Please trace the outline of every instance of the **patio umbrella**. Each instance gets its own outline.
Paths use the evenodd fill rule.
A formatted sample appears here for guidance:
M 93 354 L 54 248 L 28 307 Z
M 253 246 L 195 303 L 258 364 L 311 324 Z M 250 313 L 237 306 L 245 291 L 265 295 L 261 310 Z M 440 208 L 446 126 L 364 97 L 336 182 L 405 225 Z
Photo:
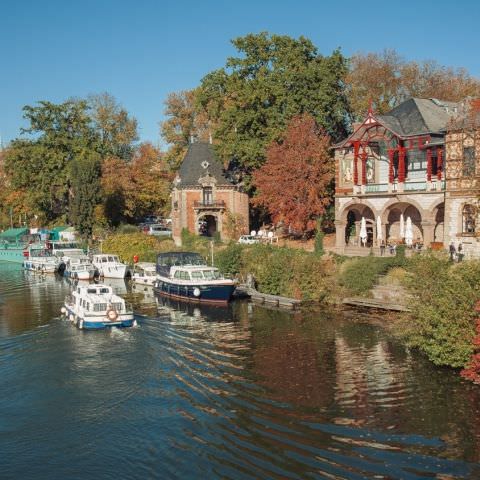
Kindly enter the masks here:
M 407 217 L 406 223 L 405 234 L 405 243 L 409 246 L 411 246 L 413 242 L 413 231 L 411 219 L 410 217 Z
M 360 234 L 359 234 L 361 242 L 362 242 L 364 246 L 366 243 L 367 238 L 366 221 L 364 217 L 362 217 L 361 221 Z
M 377 239 L 379 243 L 383 240 L 382 229 L 382 225 L 380 216 L 377 216 Z
M 405 236 L 405 225 L 403 213 L 400 216 L 400 238 L 404 238 Z

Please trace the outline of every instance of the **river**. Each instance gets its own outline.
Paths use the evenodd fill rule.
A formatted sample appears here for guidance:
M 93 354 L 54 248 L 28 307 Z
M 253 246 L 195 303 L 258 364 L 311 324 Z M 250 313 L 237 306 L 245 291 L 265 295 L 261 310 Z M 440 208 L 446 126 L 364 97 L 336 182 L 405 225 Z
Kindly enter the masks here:
M 60 316 L 62 301 L 71 288 L 65 279 L 24 273 L 19 266 L 0 263 L 0 479 L 9 479 L 271 479 L 480 479 L 480 388 L 462 381 L 456 372 L 435 367 L 397 342 L 381 325 L 387 318 L 373 318 L 352 311 L 294 314 L 269 310 L 238 301 L 228 308 L 198 307 L 156 299 L 150 290 L 131 290 L 120 280 L 113 285 L 135 305 L 139 327 L 121 330 L 82 332 Z

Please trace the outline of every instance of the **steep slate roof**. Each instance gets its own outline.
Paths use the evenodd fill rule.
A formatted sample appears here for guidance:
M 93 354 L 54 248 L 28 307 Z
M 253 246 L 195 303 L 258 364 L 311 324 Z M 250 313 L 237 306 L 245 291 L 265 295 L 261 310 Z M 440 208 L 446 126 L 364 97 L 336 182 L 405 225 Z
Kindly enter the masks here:
M 212 145 L 208 143 L 198 142 L 189 145 L 189 148 L 183 160 L 178 173 L 180 181 L 177 185 L 179 188 L 187 186 L 198 186 L 198 181 L 200 177 L 204 177 L 208 173 L 216 179 L 218 185 L 232 185 L 232 183 L 226 176 L 222 164 L 215 153 Z M 209 166 L 205 168 L 201 165 L 205 162 L 208 162 Z
M 445 130 L 448 122 L 456 111 L 458 105 L 453 102 L 441 101 L 434 99 L 411 98 L 393 109 L 385 115 L 376 115 L 378 121 L 394 132 L 403 137 L 431 133 L 437 133 Z

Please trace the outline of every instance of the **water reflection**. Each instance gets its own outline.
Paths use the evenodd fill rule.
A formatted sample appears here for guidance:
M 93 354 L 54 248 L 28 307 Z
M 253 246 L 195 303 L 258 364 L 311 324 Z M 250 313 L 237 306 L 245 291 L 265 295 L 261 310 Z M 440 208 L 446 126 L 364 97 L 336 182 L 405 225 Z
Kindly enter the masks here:
M 2 478 L 53 478 L 86 478 L 245 478 L 424 479 L 480 478 L 479 462 L 480 402 L 479 388 L 463 383 L 455 373 L 438 369 L 404 348 L 375 323 L 330 312 L 289 314 L 237 302 L 225 308 L 184 303 L 155 296 L 149 287 L 133 288 L 126 284 L 124 294 L 139 313 L 137 329 L 82 332 L 58 317 L 58 310 L 71 285 L 55 278 L 31 278 L 18 271 L 0 271 L 0 415 L 0 450 L 2 454 Z M 40 320 L 24 320 L 25 312 L 32 310 Z

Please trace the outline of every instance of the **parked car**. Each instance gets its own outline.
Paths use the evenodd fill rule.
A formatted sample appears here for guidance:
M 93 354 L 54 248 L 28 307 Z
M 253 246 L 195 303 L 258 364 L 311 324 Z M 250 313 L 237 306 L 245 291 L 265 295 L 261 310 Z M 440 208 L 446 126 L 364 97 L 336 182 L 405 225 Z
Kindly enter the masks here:
M 254 244 L 259 243 L 259 239 L 254 236 L 250 235 L 241 235 L 238 241 L 239 244 Z
M 150 235 L 161 236 L 171 236 L 172 232 L 170 228 L 166 227 L 163 225 L 155 224 L 153 224 L 148 226 L 148 230 L 146 230 L 146 233 Z

